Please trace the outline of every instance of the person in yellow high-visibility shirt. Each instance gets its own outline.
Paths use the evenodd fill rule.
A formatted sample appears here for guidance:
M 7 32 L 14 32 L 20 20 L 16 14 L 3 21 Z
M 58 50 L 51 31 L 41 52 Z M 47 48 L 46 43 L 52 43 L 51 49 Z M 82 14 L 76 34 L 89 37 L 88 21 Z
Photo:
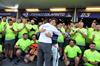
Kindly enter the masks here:
M 97 66 L 98 64 L 98 63 L 100 60 L 99 61 L 100 58 L 99 59 L 100 55 L 99 53 L 96 49 L 95 51 L 96 44 L 94 43 L 90 43 L 89 47 L 91 48 L 86 50 L 85 50 L 84 54 L 82 58 L 84 62 L 84 66 Z

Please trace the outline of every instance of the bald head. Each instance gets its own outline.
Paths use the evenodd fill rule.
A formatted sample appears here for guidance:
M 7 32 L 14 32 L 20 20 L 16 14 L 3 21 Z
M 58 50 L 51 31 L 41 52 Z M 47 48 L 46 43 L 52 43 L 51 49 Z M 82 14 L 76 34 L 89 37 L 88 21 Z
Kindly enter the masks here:
M 79 27 L 82 28 L 84 24 L 83 22 L 79 22 Z

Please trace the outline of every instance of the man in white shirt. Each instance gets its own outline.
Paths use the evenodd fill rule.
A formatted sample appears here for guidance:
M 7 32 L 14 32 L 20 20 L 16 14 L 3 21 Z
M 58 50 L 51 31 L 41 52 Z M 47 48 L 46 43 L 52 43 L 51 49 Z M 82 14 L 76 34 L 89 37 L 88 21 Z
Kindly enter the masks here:
M 52 66 L 50 65 L 51 53 L 51 49 L 52 39 L 49 37 L 46 36 L 50 33 L 52 35 L 53 35 L 53 31 L 56 35 L 61 36 L 61 33 L 60 32 L 55 26 L 51 25 L 53 22 L 52 20 L 50 23 L 46 23 L 49 21 L 47 20 L 44 21 L 46 24 L 40 26 L 39 28 L 40 36 L 38 41 L 39 41 L 38 45 L 38 49 L 37 62 L 37 66 L 43 66 L 43 57 L 44 55 L 45 66 Z M 51 37 L 52 37 L 52 36 L 51 35 Z

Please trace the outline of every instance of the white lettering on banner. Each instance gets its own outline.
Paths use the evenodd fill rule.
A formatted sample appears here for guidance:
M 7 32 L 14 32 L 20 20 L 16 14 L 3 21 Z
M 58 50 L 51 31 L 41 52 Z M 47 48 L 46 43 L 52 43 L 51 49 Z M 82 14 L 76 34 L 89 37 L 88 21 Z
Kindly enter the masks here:
M 65 13 L 31 13 L 31 15 L 36 16 L 65 16 Z M 24 14 L 23 13 L 23 15 L 24 15 Z
M 52 16 L 64 16 L 66 14 L 64 13 L 51 13 Z
M 38 16 L 43 16 L 44 13 L 31 13 L 31 15 Z
M 11 13 L 0 13 L 0 15 L 11 15 Z
M 50 13 L 44 13 L 44 16 L 50 16 Z
M 91 13 L 83 13 L 79 16 L 82 17 L 90 17 Z
M 23 13 L 23 15 L 27 17 L 28 15 L 28 13 Z

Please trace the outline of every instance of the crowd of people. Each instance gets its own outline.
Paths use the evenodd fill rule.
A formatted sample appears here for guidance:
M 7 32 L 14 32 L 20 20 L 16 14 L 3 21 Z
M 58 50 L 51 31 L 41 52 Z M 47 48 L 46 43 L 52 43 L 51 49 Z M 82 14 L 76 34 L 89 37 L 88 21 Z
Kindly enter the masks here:
M 56 18 L 46 19 L 42 22 L 38 22 L 38 25 L 35 24 L 35 20 L 33 19 L 29 21 L 28 22 L 26 18 L 23 18 L 22 21 L 19 19 L 18 18 L 16 22 L 16 18 L 17 17 L 12 17 L 10 20 L 9 18 L 7 23 L 6 20 L 6 16 L 3 16 L 1 20 L 0 18 L 0 63 L 1 65 L 1 61 L 4 61 L 8 59 L 9 57 L 9 61 L 12 62 L 13 60 L 13 59 L 17 58 L 15 64 L 18 64 L 21 60 L 20 56 L 25 56 L 29 51 L 29 46 L 37 42 L 38 46 L 37 53 L 38 51 L 37 58 L 37 66 L 51 66 L 51 58 L 53 58 L 52 63 L 53 61 L 53 66 L 58 66 L 58 61 L 62 62 L 64 58 L 64 61 L 65 65 L 68 66 L 72 63 L 70 62 L 74 62 L 74 66 L 78 66 L 80 64 L 84 66 L 95 66 L 99 65 L 100 59 L 100 24 L 96 22 L 92 22 L 91 27 L 84 27 L 84 23 L 82 22 L 72 22 L 66 26 L 64 22 L 58 22 L 58 20 Z M 27 63 L 29 62 L 29 60 L 24 58 L 24 62 Z M 1 56 L 4 55 L 4 57 Z

